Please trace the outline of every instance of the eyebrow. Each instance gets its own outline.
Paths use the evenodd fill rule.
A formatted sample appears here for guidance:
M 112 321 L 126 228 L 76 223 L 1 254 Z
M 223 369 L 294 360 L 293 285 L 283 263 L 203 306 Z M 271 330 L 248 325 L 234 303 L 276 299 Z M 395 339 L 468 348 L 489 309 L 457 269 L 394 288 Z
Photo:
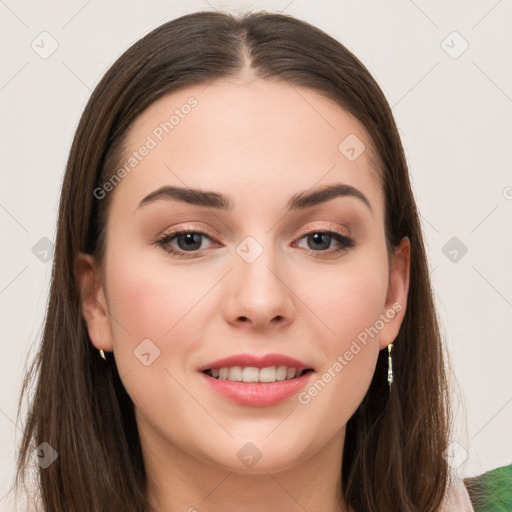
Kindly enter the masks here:
M 164 186 L 151 193 L 141 200 L 136 210 L 160 200 L 172 200 L 203 207 L 213 208 L 227 211 L 233 209 L 234 205 L 233 201 L 227 196 L 217 192 L 171 186 Z M 367 198 L 361 191 L 354 187 L 343 183 L 338 183 L 311 190 L 307 190 L 296 194 L 291 197 L 287 204 L 288 211 L 308 208 L 325 202 L 337 197 L 353 197 L 358 199 L 367 206 L 373 214 L 372 206 Z

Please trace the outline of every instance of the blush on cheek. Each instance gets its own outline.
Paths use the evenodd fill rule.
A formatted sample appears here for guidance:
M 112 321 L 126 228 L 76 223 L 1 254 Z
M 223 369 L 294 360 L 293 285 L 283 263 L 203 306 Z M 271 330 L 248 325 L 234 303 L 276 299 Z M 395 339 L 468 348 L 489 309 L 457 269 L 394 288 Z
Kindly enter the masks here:
M 119 341 L 125 342 L 129 340 L 129 344 L 135 347 L 143 340 L 147 338 L 157 340 L 163 338 L 197 300 L 197 290 L 194 294 L 194 286 L 178 273 L 173 274 L 172 279 L 157 272 L 142 268 L 125 266 L 120 262 L 109 270 L 109 296 L 113 298 L 109 307 L 113 316 L 112 326 L 120 337 Z
M 339 281 L 338 286 L 332 285 L 321 293 L 310 296 L 310 308 L 326 326 L 326 337 L 339 341 L 340 345 L 349 342 L 365 329 L 373 325 L 382 311 L 382 306 L 385 300 L 385 291 L 375 284 L 377 280 L 370 282 L 359 280 Z

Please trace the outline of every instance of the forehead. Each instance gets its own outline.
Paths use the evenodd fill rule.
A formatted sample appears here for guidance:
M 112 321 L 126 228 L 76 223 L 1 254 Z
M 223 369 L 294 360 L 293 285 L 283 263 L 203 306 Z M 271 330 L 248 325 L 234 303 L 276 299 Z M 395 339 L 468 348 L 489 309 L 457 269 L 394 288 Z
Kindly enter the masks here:
M 294 193 L 322 185 L 345 183 L 364 190 L 365 195 L 370 196 L 377 210 L 382 210 L 382 201 L 373 162 L 369 137 L 360 123 L 338 105 L 315 91 L 286 83 L 257 79 L 225 79 L 185 88 L 167 95 L 150 105 L 135 121 L 127 135 L 124 153 L 119 164 L 129 171 L 115 190 L 114 200 L 135 208 L 141 199 L 159 187 L 169 185 L 219 191 L 232 195 L 247 207 L 259 208 L 264 200 L 267 205 L 275 201 L 284 204 Z

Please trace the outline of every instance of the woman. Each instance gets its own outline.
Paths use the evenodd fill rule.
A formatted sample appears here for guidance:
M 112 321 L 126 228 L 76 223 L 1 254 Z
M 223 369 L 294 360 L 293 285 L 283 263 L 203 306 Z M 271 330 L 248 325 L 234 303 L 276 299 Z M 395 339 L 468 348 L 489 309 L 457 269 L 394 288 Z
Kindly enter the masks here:
M 144 511 L 265 511 L 269 510 L 406 511 L 472 510 L 465 489 L 459 485 L 459 503 L 444 454 L 449 444 L 448 390 L 421 229 L 399 136 L 387 100 L 364 66 L 339 42 L 304 22 L 279 14 L 255 13 L 238 18 L 224 13 L 200 12 L 163 24 L 127 50 L 104 76 L 87 105 L 74 138 L 62 190 L 49 306 L 41 349 L 25 385 L 37 374 L 37 383 L 19 456 L 19 480 L 32 455 L 39 464 L 41 498 L 45 510 Z

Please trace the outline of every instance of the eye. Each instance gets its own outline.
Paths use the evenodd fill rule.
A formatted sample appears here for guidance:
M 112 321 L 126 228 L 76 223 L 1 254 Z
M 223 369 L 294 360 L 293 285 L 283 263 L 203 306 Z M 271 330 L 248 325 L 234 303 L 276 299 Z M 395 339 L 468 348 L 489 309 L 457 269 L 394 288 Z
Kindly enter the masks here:
M 354 241 L 348 237 L 336 231 L 311 231 L 311 232 L 304 234 L 299 240 L 306 238 L 308 247 L 305 248 L 313 252 L 317 252 L 329 254 L 345 251 L 355 246 Z M 337 243 L 339 247 L 334 249 L 328 250 L 333 241 Z
M 202 244 L 202 238 L 212 240 L 207 234 L 199 231 L 183 230 L 179 230 L 165 234 L 155 242 L 156 244 L 168 252 L 179 257 L 194 256 L 194 251 L 198 251 L 206 248 Z M 171 242 L 176 242 L 178 247 L 173 246 Z

